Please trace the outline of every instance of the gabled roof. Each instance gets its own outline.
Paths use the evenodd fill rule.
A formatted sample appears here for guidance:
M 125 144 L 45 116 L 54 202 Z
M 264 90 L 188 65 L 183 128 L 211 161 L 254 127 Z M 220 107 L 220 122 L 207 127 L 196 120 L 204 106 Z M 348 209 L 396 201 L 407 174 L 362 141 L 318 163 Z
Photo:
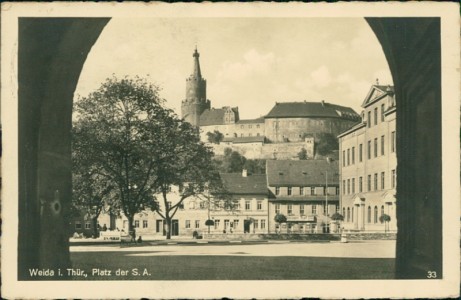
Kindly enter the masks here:
M 221 125 L 225 124 L 224 123 L 224 117 L 225 113 L 229 107 L 225 107 L 221 108 L 214 108 L 208 109 L 203 112 L 200 117 L 200 126 Z M 236 118 L 238 121 L 238 108 L 231 108 L 231 109 L 235 114 L 236 112 Z
M 266 171 L 268 178 L 268 186 L 295 186 L 326 185 L 326 173 L 328 173 L 328 185 L 339 185 L 339 178 L 338 161 L 333 161 L 329 162 L 325 160 L 266 160 Z
M 286 102 L 276 103 L 269 113 L 264 118 L 287 118 L 310 117 L 321 117 L 338 118 L 356 120 L 360 118 L 360 117 L 352 108 L 323 102 Z
M 394 94 L 394 87 L 389 85 L 372 85 L 370 89 L 361 106 L 364 108 L 378 100 L 389 94 Z
M 254 175 L 250 174 L 245 177 L 242 176 L 242 173 L 221 173 L 220 175 L 223 182 L 228 191 L 232 194 L 246 194 L 268 195 L 269 193 L 266 176 L 265 174 L 260 175 L 260 174 Z

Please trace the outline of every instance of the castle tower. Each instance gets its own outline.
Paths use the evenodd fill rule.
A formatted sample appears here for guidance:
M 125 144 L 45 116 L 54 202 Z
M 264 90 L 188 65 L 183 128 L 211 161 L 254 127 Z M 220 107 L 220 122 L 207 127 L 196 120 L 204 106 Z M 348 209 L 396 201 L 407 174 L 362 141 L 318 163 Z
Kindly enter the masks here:
M 200 54 L 198 52 L 196 48 L 193 54 L 194 60 L 194 65 L 192 73 L 186 80 L 186 99 L 182 101 L 181 110 L 183 119 L 195 126 L 199 126 L 200 120 L 200 116 L 205 109 L 210 109 L 210 101 L 206 99 L 206 80 L 202 77 L 200 67 L 199 58 Z

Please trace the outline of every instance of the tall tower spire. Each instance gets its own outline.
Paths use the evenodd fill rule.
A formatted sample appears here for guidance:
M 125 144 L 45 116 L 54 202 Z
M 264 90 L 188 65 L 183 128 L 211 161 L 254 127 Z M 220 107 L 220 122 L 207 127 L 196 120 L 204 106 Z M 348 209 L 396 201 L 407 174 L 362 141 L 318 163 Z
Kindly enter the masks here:
M 198 51 L 196 46 L 193 53 L 194 63 L 192 74 L 186 79 L 186 99 L 182 101 L 182 118 L 188 122 L 195 126 L 200 126 L 200 117 L 205 109 L 210 109 L 210 101 L 206 99 L 206 80 L 202 76 L 201 72 L 199 59 L 200 55 Z
M 192 74 L 194 77 L 198 78 L 202 78 L 201 75 L 200 64 L 199 59 L 200 55 L 198 51 L 197 50 L 197 46 L 195 46 L 195 50 L 193 54 L 194 60 L 194 68 Z

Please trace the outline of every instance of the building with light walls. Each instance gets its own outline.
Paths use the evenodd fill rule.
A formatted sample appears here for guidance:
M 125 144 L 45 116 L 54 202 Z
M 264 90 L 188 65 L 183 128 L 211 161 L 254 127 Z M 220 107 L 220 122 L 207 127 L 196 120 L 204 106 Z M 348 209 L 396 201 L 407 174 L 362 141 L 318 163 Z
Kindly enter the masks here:
M 301 160 L 297 161 L 289 160 L 268 160 L 266 163 L 266 170 L 268 186 L 271 193 L 269 200 L 269 233 L 281 232 L 302 233 L 316 233 L 329 232 L 331 221 L 330 217 L 335 213 L 339 211 L 339 177 L 338 162 L 330 160 Z M 286 223 L 279 224 L 274 221 L 274 217 L 278 214 L 283 214 L 287 219 Z M 330 230 L 335 231 L 336 227 Z
M 375 84 L 371 87 L 363 102 L 362 122 L 354 126 L 338 136 L 339 140 L 340 154 L 341 193 L 340 197 L 341 207 L 341 212 L 344 217 L 343 225 L 345 229 L 365 231 L 396 231 L 396 172 L 397 168 L 396 147 L 396 110 L 393 86 Z M 390 216 L 390 222 L 381 222 L 380 218 L 383 214 Z

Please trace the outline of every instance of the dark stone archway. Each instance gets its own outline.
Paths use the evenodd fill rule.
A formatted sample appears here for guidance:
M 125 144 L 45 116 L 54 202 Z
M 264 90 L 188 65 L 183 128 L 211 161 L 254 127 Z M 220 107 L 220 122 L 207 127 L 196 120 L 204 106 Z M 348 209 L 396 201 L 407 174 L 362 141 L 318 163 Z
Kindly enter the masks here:
M 441 98 L 441 45 L 440 18 L 366 18 L 369 24 L 380 41 L 389 65 L 395 86 L 397 113 L 397 192 L 396 199 L 398 232 L 397 237 L 396 262 L 396 278 L 427 278 L 429 271 L 438 274 L 437 278 L 442 278 L 442 153 Z
M 70 264 L 68 238 L 68 218 L 66 218 L 72 193 L 71 176 L 70 144 L 73 96 L 83 65 L 91 48 L 109 19 L 93 18 L 19 18 L 18 80 L 19 87 L 18 96 L 19 187 L 18 270 L 18 280 L 29 278 L 29 268 L 67 268 Z
M 84 62 L 91 48 L 109 19 L 103 18 L 22 18 L 19 22 L 19 218 L 18 280 L 28 279 L 28 268 L 64 268 L 70 265 L 67 232 L 68 221 L 65 216 L 71 199 L 70 135 L 73 94 Z M 425 278 L 427 271 L 436 271 L 441 274 L 442 259 L 441 192 L 441 149 L 440 20 L 436 18 L 367 18 L 368 22 L 380 41 L 392 72 L 397 97 L 398 131 L 397 141 L 398 171 L 397 204 L 398 230 L 396 278 Z

